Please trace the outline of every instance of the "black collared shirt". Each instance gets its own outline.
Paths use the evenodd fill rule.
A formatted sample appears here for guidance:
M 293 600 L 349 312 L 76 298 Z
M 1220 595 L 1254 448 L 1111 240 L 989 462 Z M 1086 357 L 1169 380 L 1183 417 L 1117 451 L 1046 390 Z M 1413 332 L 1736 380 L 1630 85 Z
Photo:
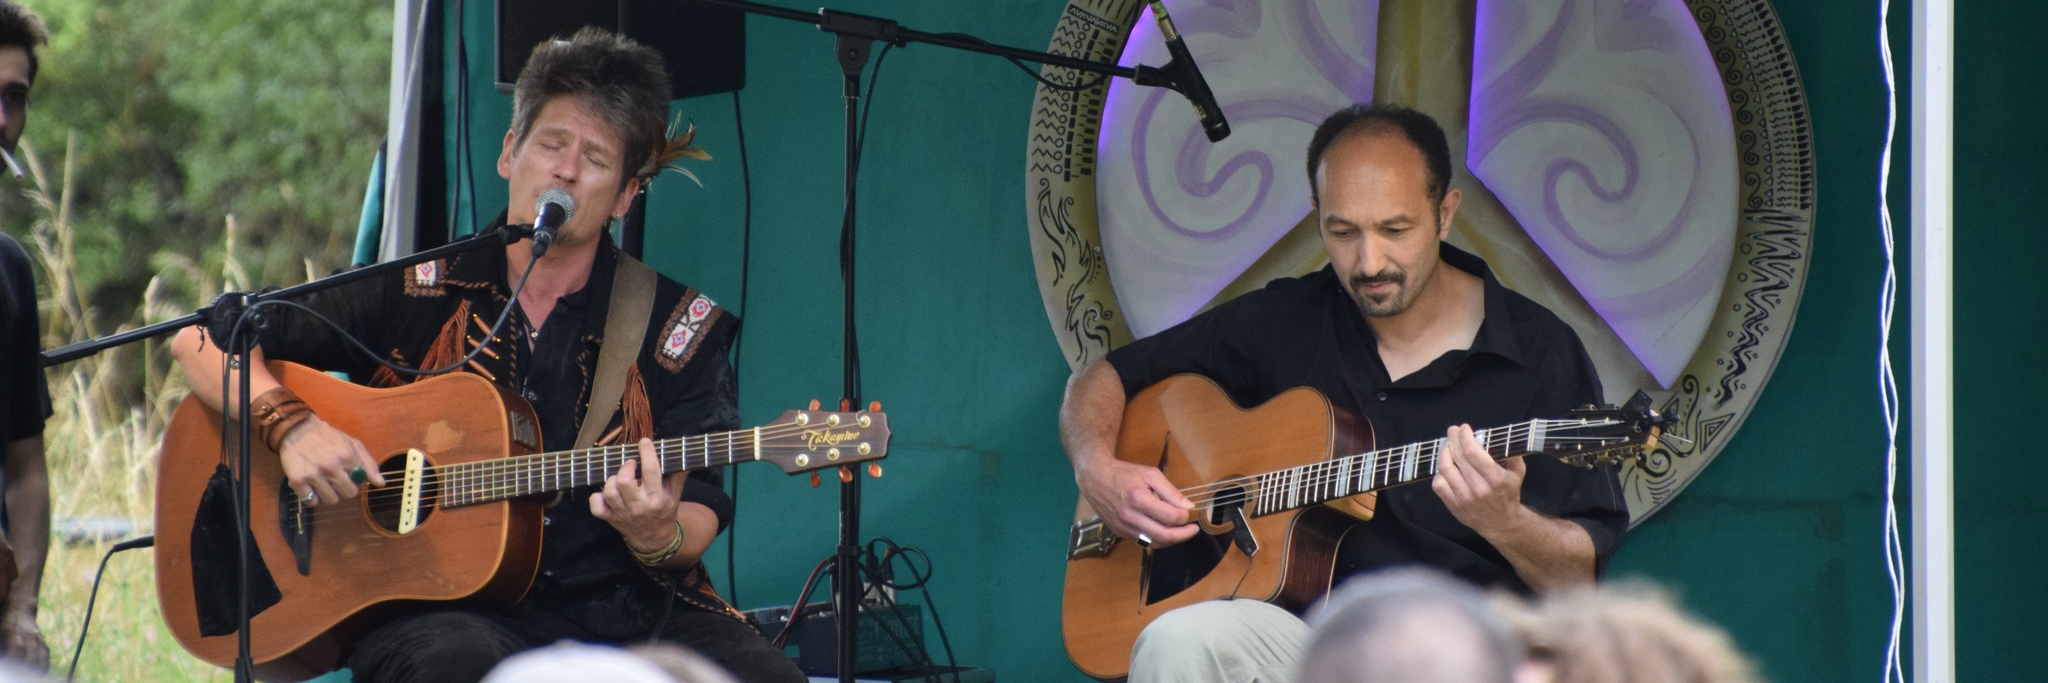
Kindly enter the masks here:
M 589 401 L 619 256 L 608 240 L 598 248 L 590 276 L 582 289 L 559 298 L 538 333 L 516 308 L 502 333 L 487 335 L 512 293 L 504 249 L 488 247 L 415 267 L 393 276 L 367 279 L 311 295 L 305 303 L 389 361 L 412 368 L 449 362 L 479 345 L 485 350 L 462 369 L 519 392 L 536 408 L 546 451 L 572 448 Z M 664 276 L 658 278 L 650 320 L 627 389 L 629 406 L 646 406 L 639 417 L 627 406 L 615 413 L 599 443 L 624 443 L 644 435 L 660 439 L 737 429 L 736 380 L 726 356 L 739 320 L 688 287 Z M 520 610 L 539 606 L 611 638 L 630 638 L 651 627 L 666 606 L 662 591 L 633 558 L 618 531 L 589 512 L 589 498 L 600 486 L 569 488 L 546 512 L 540 573 Z M 365 359 L 324 323 L 296 309 L 275 309 L 261 343 L 269 357 L 344 372 L 371 386 L 391 386 L 409 381 Z M 680 494 L 681 500 L 706 505 L 717 515 L 722 530 L 731 520 L 732 504 L 722 489 L 721 468 L 693 469 Z
M 1278 280 L 1155 335 L 1108 353 L 1129 395 L 1175 374 L 1194 373 L 1212 378 L 1243 407 L 1257 406 L 1289 388 L 1308 386 L 1320 391 L 1337 407 L 1369 420 L 1377 449 L 1442 438 L 1450 425 L 1469 424 L 1480 430 L 1540 418 L 1560 417 L 1573 408 L 1600 402 L 1600 384 L 1594 366 L 1574 330 L 1541 305 L 1501 285 L 1481 259 L 1445 243 L 1441 262 L 1484 279 L 1485 317 L 1470 349 L 1450 351 L 1398 381 L 1390 379 L 1372 331 L 1331 267 L 1303 277 Z M 1381 492 L 1375 519 L 1353 527 L 1339 550 L 1337 578 L 1390 565 L 1420 564 L 1438 567 L 1481 585 L 1529 589 L 1502 555 L 1475 532 L 1456 520 L 1425 481 Z M 1614 467 L 1580 469 L 1546 457 L 1530 457 L 1522 493 L 1524 503 L 1541 513 L 1579 523 L 1588 531 L 1602 569 L 1625 531 L 1628 519 Z

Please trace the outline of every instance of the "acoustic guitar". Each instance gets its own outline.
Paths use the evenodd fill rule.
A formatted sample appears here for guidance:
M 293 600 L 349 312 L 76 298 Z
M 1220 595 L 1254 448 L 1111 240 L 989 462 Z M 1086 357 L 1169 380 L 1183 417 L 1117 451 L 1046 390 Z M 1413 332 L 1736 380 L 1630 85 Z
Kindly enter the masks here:
M 282 598 L 253 617 L 249 632 L 257 677 L 269 681 L 301 681 L 338 667 L 352 640 L 399 613 L 454 603 L 487 609 L 516 603 L 532 583 L 540 557 L 543 510 L 555 491 L 600 482 L 639 456 L 635 444 L 543 453 L 535 412 L 524 400 L 476 375 L 456 372 L 385 390 L 362 387 L 292 363 L 271 363 L 272 372 L 330 424 L 358 438 L 379 461 L 388 485 L 367 490 L 347 504 L 304 508 L 284 477 L 276 455 L 252 443 L 250 525 L 256 547 Z M 183 647 L 205 661 L 228 668 L 236 657 L 238 633 L 202 635 L 194 581 L 192 531 L 203 491 L 226 451 L 239 442 L 239 424 L 223 424 L 222 415 L 190 396 L 177 408 L 166 432 L 158 474 L 155 555 L 160 606 L 169 629 Z M 890 434 L 881 412 L 824 412 L 788 411 L 771 423 L 750 429 L 656 441 L 664 473 L 755 460 L 774 462 L 790 474 L 884 458 Z M 210 558 L 217 571 L 234 571 L 235 558 Z
M 1255 599 L 1299 610 L 1329 591 L 1338 539 L 1358 519 L 1369 519 L 1377 491 L 1434 477 L 1443 439 L 1373 450 L 1371 425 L 1334 408 L 1323 395 L 1307 387 L 1290 390 L 1251 410 L 1242 409 L 1208 378 L 1181 374 L 1145 389 L 1128 402 L 1116 452 L 1120 460 L 1156 467 L 1197 506 L 1188 519 L 1202 530 L 1192 540 L 1166 548 L 1146 548 L 1120 538 L 1081 500 L 1070 533 L 1062 615 L 1063 642 L 1072 661 L 1086 674 L 1105 681 L 1126 678 L 1133 646 L 1140 631 L 1165 611 L 1220 597 Z M 1650 397 L 1639 392 L 1623 407 L 1587 407 L 1560 419 L 1541 419 L 1474 432 L 1495 460 L 1539 453 L 1586 465 L 1637 456 L 1651 447 L 1667 420 L 1650 408 Z

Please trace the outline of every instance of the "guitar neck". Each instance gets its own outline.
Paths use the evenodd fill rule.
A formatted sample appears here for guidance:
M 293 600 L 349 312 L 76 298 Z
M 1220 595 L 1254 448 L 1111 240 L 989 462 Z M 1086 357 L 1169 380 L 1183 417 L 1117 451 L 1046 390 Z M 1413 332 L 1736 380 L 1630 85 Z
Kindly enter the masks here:
M 639 456 L 637 443 L 632 443 L 446 465 L 439 468 L 442 506 L 455 506 L 477 504 L 601 483 L 628 463 L 637 463 Z M 760 458 L 763 427 L 654 441 L 654 450 L 666 474 Z
M 1217 502 L 1243 504 L 1251 517 L 1276 513 L 1415 482 L 1435 476 L 1446 441 L 1441 438 L 1252 475 L 1234 497 L 1225 492 L 1212 495 Z M 1579 424 L 1578 420 L 1535 420 L 1475 432 L 1476 439 L 1496 461 L 1544 450 L 1547 432 L 1562 424 Z

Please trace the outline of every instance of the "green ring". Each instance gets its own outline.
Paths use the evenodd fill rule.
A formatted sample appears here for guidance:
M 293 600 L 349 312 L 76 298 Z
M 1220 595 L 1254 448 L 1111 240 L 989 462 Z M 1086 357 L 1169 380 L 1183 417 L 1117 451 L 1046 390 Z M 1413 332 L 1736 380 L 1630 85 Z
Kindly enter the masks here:
M 358 466 L 349 471 L 349 476 L 351 481 L 357 484 L 364 484 L 369 480 L 369 476 L 366 470 L 362 467 Z

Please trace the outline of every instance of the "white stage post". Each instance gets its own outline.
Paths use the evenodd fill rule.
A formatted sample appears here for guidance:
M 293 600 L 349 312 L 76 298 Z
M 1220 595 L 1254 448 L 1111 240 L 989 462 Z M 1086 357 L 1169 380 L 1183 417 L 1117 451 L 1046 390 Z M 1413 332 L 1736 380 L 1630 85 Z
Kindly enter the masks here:
M 1953 162 L 1954 8 L 1952 0 L 1915 0 L 1913 7 L 1911 147 L 1911 303 L 1912 554 L 1913 654 L 1916 683 L 1952 683 L 1955 679 L 1954 579 L 1952 306 L 1953 302 Z
M 387 121 L 383 222 L 378 260 L 390 260 L 414 253 L 418 186 L 420 93 L 422 25 L 426 4 L 423 0 L 393 0 L 391 72 Z

